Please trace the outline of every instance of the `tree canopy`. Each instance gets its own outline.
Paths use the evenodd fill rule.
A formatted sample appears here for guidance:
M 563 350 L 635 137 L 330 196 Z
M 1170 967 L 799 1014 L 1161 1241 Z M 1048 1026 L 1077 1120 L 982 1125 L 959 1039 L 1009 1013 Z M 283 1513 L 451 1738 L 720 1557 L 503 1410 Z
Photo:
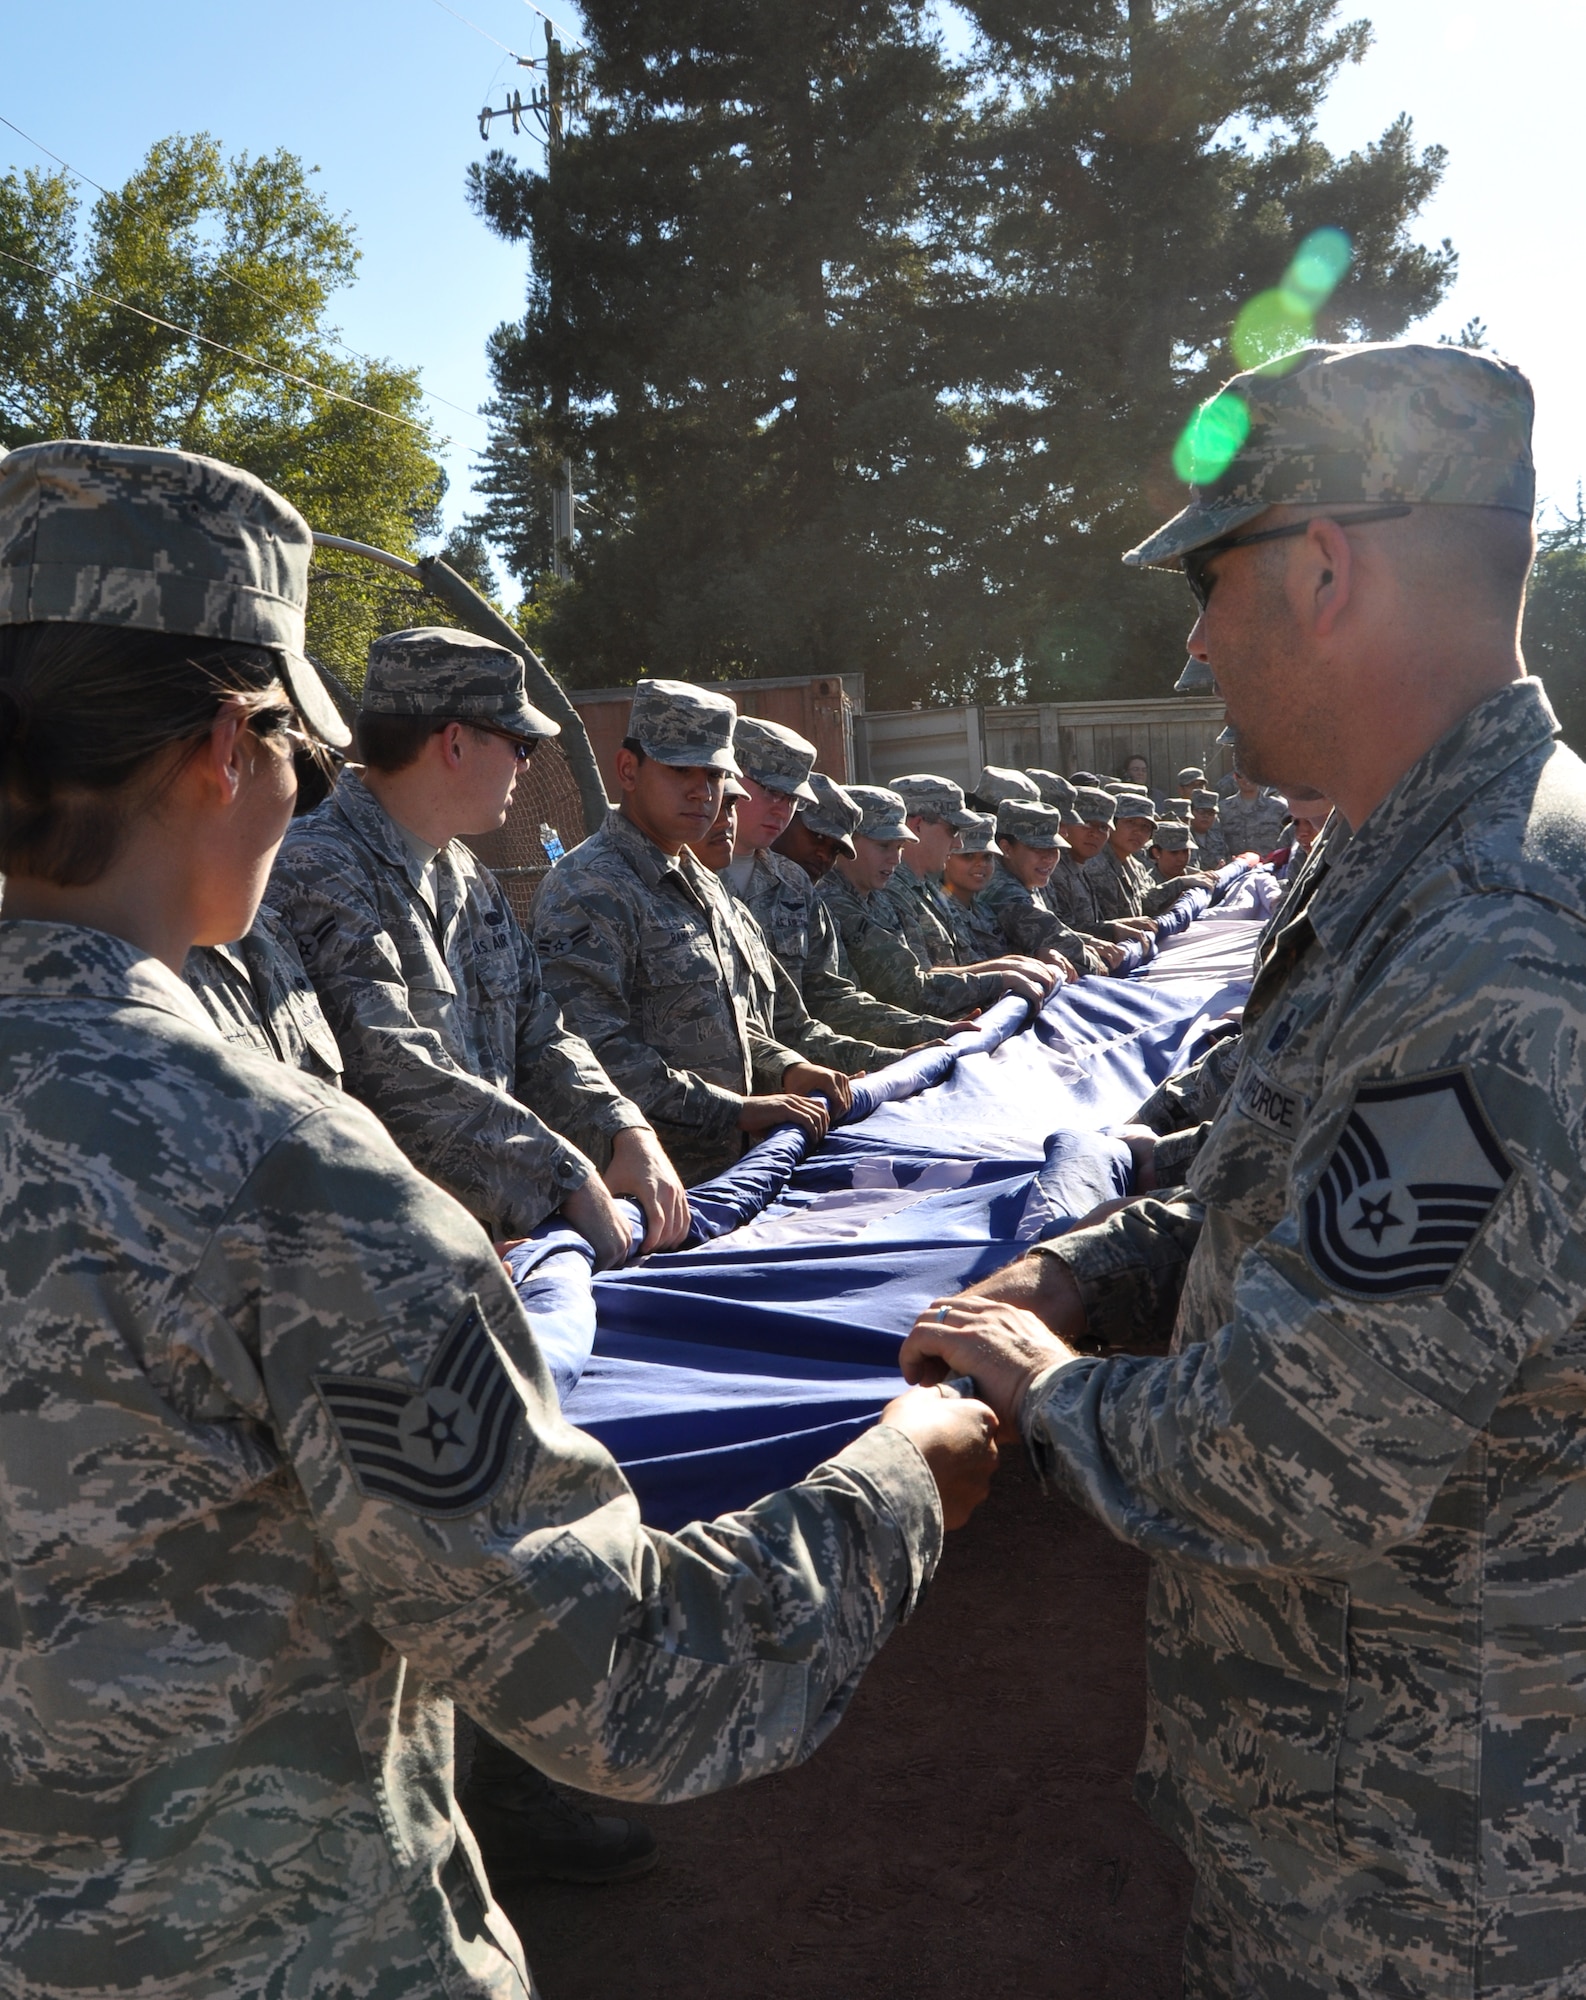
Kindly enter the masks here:
M 326 318 L 330 295 L 351 280 L 358 254 L 350 225 L 329 210 L 299 161 L 287 153 L 225 161 L 214 139 L 200 135 L 159 141 L 123 187 L 101 196 L 85 219 L 65 174 L 31 172 L 0 177 L 0 444 L 10 447 L 51 436 L 108 439 L 204 452 L 251 469 L 293 501 L 316 528 L 408 554 L 437 531 L 444 479 L 422 411 L 416 371 L 342 351 Z M 309 648 L 347 677 L 360 682 L 368 643 L 378 630 L 406 621 L 419 594 L 360 563 L 334 558 L 316 564 L 309 614 Z
M 1177 592 L 1119 570 L 1118 554 L 1180 503 L 1172 448 L 1195 403 L 1236 367 L 1233 335 L 1319 230 L 1344 250 L 1292 337 L 1392 337 L 1434 307 L 1454 276 L 1454 250 L 1417 244 L 1412 225 L 1444 167 L 1401 118 L 1364 152 L 1337 158 L 1315 138 L 1314 114 L 1331 80 L 1369 44 L 1364 23 L 1337 24 L 1337 0 L 966 0 L 974 51 L 952 61 L 915 0 L 687 0 L 680 10 L 589 0 L 588 115 L 540 174 L 496 151 L 474 175 L 470 195 L 492 226 L 530 250 L 529 311 L 492 343 L 498 396 L 481 523 L 525 583 L 538 584 L 550 558 L 546 480 L 563 455 L 573 458 L 582 511 L 572 573 L 535 610 L 539 638 L 570 679 L 620 682 L 646 671 L 700 674 L 866 671 L 872 702 L 1157 693 L 1177 674 L 1185 619 Z

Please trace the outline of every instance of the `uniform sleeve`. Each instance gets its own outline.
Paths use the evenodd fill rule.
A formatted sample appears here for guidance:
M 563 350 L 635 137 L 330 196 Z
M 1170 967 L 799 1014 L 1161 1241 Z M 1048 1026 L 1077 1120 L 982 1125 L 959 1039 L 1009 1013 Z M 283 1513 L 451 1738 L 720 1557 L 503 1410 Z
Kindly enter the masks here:
M 1144 1199 L 1129 1204 L 1098 1224 L 1074 1230 L 1036 1246 L 1037 1253 L 1055 1257 L 1068 1266 L 1087 1309 L 1087 1335 L 1100 1346 L 1128 1348 L 1161 1343 L 1171 1336 L 1191 1255 L 1200 1235 L 1205 1210 L 1197 1202 Z
M 1586 942 L 1569 920 L 1523 898 L 1467 897 L 1418 935 L 1410 931 L 1343 1021 L 1294 1157 L 1287 1213 L 1238 1265 L 1230 1322 L 1166 1362 L 1119 1358 L 1066 1364 L 1033 1384 L 1023 1415 L 1033 1451 L 1077 1498 L 1126 1539 L 1179 1562 L 1340 1575 L 1416 1535 L 1447 1477 L 1470 1449 L 1529 1356 L 1577 1322 L 1586 1288 L 1582 1134 L 1586 1063 L 1578 989 Z
M 459 1066 L 436 1033 L 416 1019 L 400 962 L 367 892 L 349 874 L 326 868 L 324 856 L 312 848 L 295 855 L 289 845 L 270 880 L 270 902 L 293 935 L 342 1055 L 347 1089 L 375 1112 L 414 1164 L 502 1235 L 527 1234 L 595 1172 L 590 1157 L 519 1100 Z
M 314 1532 L 353 1610 L 426 1680 L 552 1776 L 614 1796 L 683 1799 L 799 1762 L 834 1725 L 864 1667 L 925 1586 L 940 1553 L 941 1519 L 933 1481 L 917 1449 L 895 1429 L 871 1431 L 797 1485 L 738 1513 L 667 1535 L 643 1527 L 633 1495 L 603 1446 L 564 1422 L 521 1306 L 477 1226 L 401 1161 L 369 1119 L 354 1106 L 311 1113 L 280 1139 L 251 1177 L 199 1263 L 194 1295 L 259 1362 L 262 1405 L 304 1498 Z
M 531 1102 L 549 1125 L 581 1145 L 603 1168 L 609 1161 L 611 1139 L 620 1131 L 645 1124 L 641 1108 L 616 1089 L 584 1039 L 567 1029 L 555 1000 L 545 984 L 539 958 L 531 939 L 513 922 L 519 972 L 516 1067 L 518 1094 Z
M 799 1050 L 804 1059 L 852 1075 L 882 1067 L 894 1060 L 895 1052 L 866 1041 L 855 1040 L 816 1020 L 807 1010 L 797 986 L 782 964 L 768 951 L 775 987 L 774 1031 L 778 1040 Z
M 1087 946 L 1085 938 L 1032 898 L 1008 897 L 995 909 L 1003 939 L 1011 950 L 1039 957 L 1049 951 L 1056 951 L 1082 972 L 1099 973 L 1105 970 L 1102 960 Z
M 576 1026 L 613 1082 L 649 1119 L 720 1145 L 737 1133 L 742 1101 L 738 1095 L 686 1069 L 676 1068 L 642 1038 L 628 997 L 637 985 L 638 936 L 619 895 L 580 877 L 575 888 L 553 870 L 540 891 L 535 913 L 535 943 L 547 983 L 565 1018 Z
M 997 975 L 922 968 L 902 933 L 872 920 L 860 912 L 840 932 L 858 982 L 883 1001 L 917 1012 L 937 1012 L 956 1015 L 995 1003 L 1002 993 L 1002 981 Z
M 945 1018 L 898 1007 L 867 992 L 853 980 L 831 914 L 822 903 L 813 902 L 809 913 L 809 952 L 804 969 L 803 998 L 812 1015 L 842 1033 L 873 1040 L 892 1050 L 904 1049 L 946 1034 L 952 1023 Z

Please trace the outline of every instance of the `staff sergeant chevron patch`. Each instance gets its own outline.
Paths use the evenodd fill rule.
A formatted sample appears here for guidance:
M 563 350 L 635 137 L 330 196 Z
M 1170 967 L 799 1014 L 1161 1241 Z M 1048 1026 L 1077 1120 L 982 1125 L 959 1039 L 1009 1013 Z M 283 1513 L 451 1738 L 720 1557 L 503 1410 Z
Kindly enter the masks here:
M 360 1490 L 368 1497 L 395 1501 L 419 1513 L 445 1518 L 470 1513 L 490 1499 L 505 1471 L 521 1406 L 502 1359 L 473 1298 L 442 1341 L 419 1390 L 385 1378 L 318 1376 L 314 1382 L 341 1440 Z
M 1514 1173 L 1463 1070 L 1361 1087 L 1328 1166 L 1305 1204 L 1305 1246 L 1309 1261 L 1328 1285 L 1353 1296 L 1390 1298 L 1444 1289 Z

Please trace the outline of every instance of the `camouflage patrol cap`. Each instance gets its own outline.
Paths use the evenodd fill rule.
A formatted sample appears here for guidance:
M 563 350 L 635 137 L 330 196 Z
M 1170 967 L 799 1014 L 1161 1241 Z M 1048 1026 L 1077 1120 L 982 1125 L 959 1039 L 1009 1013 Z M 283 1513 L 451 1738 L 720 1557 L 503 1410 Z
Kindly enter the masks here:
M 731 698 L 717 691 L 685 682 L 646 678 L 636 683 L 627 734 L 655 761 L 676 767 L 702 767 L 736 774 L 738 768 L 732 750 L 737 711 Z
M 848 787 L 848 795 L 861 812 L 861 818 L 857 831 L 862 836 L 881 843 L 900 841 L 914 844 L 918 838 L 906 825 L 908 807 L 901 795 L 891 789 L 872 786 Z
M 1102 780 L 1099 787 L 1115 797 L 1119 794 L 1133 789 L 1129 781 L 1125 779 L 1116 777 L 1109 777 Z
M 963 790 L 952 780 L 929 774 L 910 774 L 893 780 L 890 788 L 904 799 L 909 816 L 921 815 L 932 816 L 957 829 L 965 828 L 975 816 L 966 806 Z
M 1077 788 L 1070 780 L 1052 771 L 1037 767 L 1030 767 L 1026 774 L 1035 784 L 1041 799 L 1044 803 L 1060 808 L 1072 805 Z
M 1173 796 L 1166 801 L 1167 817 L 1171 820 L 1186 820 L 1192 808 L 1191 799 L 1187 796 Z
M 1040 792 L 1035 783 L 1021 771 L 988 765 L 983 767 L 972 789 L 974 796 L 990 806 L 997 806 L 1007 799 L 1020 799 L 1036 803 L 1040 803 Z
M 768 720 L 738 714 L 732 736 L 733 751 L 739 770 L 767 789 L 809 803 L 815 796 L 807 782 L 817 754 L 815 745 L 792 729 Z
M 1075 809 L 1083 823 L 1113 825 L 1116 816 L 1113 796 L 1102 787 L 1079 787 L 1076 792 Z
M 1192 831 L 1187 824 L 1174 820 L 1163 820 L 1157 824 L 1152 839 L 1152 845 L 1165 851 L 1195 851 L 1196 847 Z
M 722 804 L 723 808 L 748 798 L 749 794 L 743 785 L 736 778 L 729 774 L 725 779 L 722 796 Z
M 1206 782 L 1206 773 L 1202 767 L 1188 766 L 1179 769 L 1176 775 L 1175 782 L 1183 789 L 1204 786 Z
M 1017 799 L 1006 799 L 999 804 L 996 816 L 996 831 L 999 839 L 1010 839 L 1031 847 L 1046 850 L 1068 850 L 1069 843 L 1062 836 L 1060 810 L 1040 802 Z
M 422 626 L 380 635 L 371 645 L 359 714 L 443 718 L 491 728 L 529 741 L 559 736 L 561 726 L 528 703 L 522 656 L 493 641 L 460 629 Z
M 279 657 L 283 679 L 301 716 L 320 737 L 337 748 L 350 744 L 350 733 L 303 648 L 312 531 L 296 508 L 251 473 L 196 453 L 71 439 L 24 446 L 0 457 L 0 625 L 66 622 L 196 637 L 269 649 Z
M 1089 771 L 1079 770 L 1069 773 L 1069 781 L 1077 788 L 1088 787 L 1094 789 L 1099 787 L 1101 783 L 1099 775 Z
M 997 819 L 995 815 L 971 813 L 967 816 L 970 823 L 961 830 L 959 853 L 963 855 L 996 854 Z
M 810 832 L 835 841 L 843 852 L 851 858 L 856 854 L 851 836 L 860 826 L 862 811 L 843 787 L 824 773 L 812 771 L 807 781 L 814 800 L 800 805 L 797 815 Z
M 1150 820 L 1154 825 L 1159 823 L 1154 802 L 1144 794 L 1124 792 L 1115 796 L 1114 802 L 1116 817 L 1121 820 L 1127 818 Z
M 1192 793 L 1190 802 L 1192 811 L 1220 811 L 1221 797 L 1217 792 L 1207 789 L 1197 789 Z
M 1519 370 L 1488 355 L 1457 347 L 1406 342 L 1317 347 L 1232 378 L 1212 402 L 1235 417 L 1244 439 L 1219 477 L 1204 487 L 1192 485 L 1189 505 L 1123 559 L 1132 566 L 1176 566 L 1185 554 L 1228 534 L 1276 505 L 1441 504 L 1504 509 L 1531 515 L 1536 495 L 1531 440 L 1534 400 L 1530 384 Z

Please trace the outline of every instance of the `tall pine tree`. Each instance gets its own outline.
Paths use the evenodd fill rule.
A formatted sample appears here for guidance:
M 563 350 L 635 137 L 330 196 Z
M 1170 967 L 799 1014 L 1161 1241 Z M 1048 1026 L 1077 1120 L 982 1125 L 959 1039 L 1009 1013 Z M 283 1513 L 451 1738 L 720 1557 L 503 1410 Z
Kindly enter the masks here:
M 575 576 L 552 600 L 536 633 L 562 670 L 585 685 L 653 672 L 689 675 L 866 671 L 900 685 L 930 673 L 929 599 L 945 490 L 963 467 L 968 442 L 929 328 L 943 270 L 931 198 L 960 89 L 912 0 L 694 0 L 662 10 L 633 0 L 589 0 L 586 75 L 596 107 L 540 176 L 495 153 L 473 179 L 473 199 L 499 232 L 529 242 L 532 273 L 527 318 L 494 338 L 498 428 L 487 477 L 488 526 L 521 576 L 538 576 L 550 557 L 546 482 L 564 452 L 573 459 L 581 509 Z
M 1443 169 L 1439 150 L 1417 151 L 1404 120 L 1364 153 L 1338 160 L 1315 139 L 1313 117 L 1330 81 L 1367 43 L 1365 26 L 1335 27 L 1336 0 L 966 0 L 978 43 L 969 61 L 949 63 L 915 0 L 684 0 L 681 10 L 590 0 L 585 78 L 596 106 L 542 175 L 493 153 L 470 190 L 493 227 L 530 247 L 529 311 L 492 346 L 498 397 L 483 524 L 524 580 L 539 580 L 536 638 L 566 675 L 587 685 L 654 672 L 691 675 L 865 671 L 873 707 L 915 700 L 1159 692 L 1182 660 L 1183 592 L 1123 573 L 1117 555 L 1181 500 L 1170 449 L 1194 402 L 1232 368 L 1229 329 L 1245 300 L 1276 284 L 1299 242 L 1317 226 L 1346 232 L 1354 261 L 1317 322 L 1324 337 L 1389 337 L 1432 308 L 1452 279 L 1454 252 L 1417 246 L 1409 228 Z M 549 586 L 549 479 L 570 455 L 584 508 L 572 578 Z
M 1171 452 L 1191 408 L 1239 365 L 1229 335 L 1243 304 L 1278 285 L 1299 244 L 1315 229 L 1343 230 L 1353 251 L 1347 272 L 1314 320 L 1319 339 L 1391 339 L 1435 306 L 1453 280 L 1454 250 L 1417 245 L 1409 228 L 1443 173 L 1441 149 L 1416 150 L 1406 117 L 1364 151 L 1338 159 L 1315 138 L 1314 117 L 1330 82 L 1369 45 L 1366 23 L 1335 26 L 1336 0 L 966 0 L 982 35 L 978 71 L 989 93 L 963 161 L 964 232 L 979 258 L 977 457 L 986 617 L 952 680 L 961 690 L 1040 698 L 1164 693 L 1182 664 L 1187 600 L 1170 579 L 1130 579 L 1117 557 L 1184 501 Z

